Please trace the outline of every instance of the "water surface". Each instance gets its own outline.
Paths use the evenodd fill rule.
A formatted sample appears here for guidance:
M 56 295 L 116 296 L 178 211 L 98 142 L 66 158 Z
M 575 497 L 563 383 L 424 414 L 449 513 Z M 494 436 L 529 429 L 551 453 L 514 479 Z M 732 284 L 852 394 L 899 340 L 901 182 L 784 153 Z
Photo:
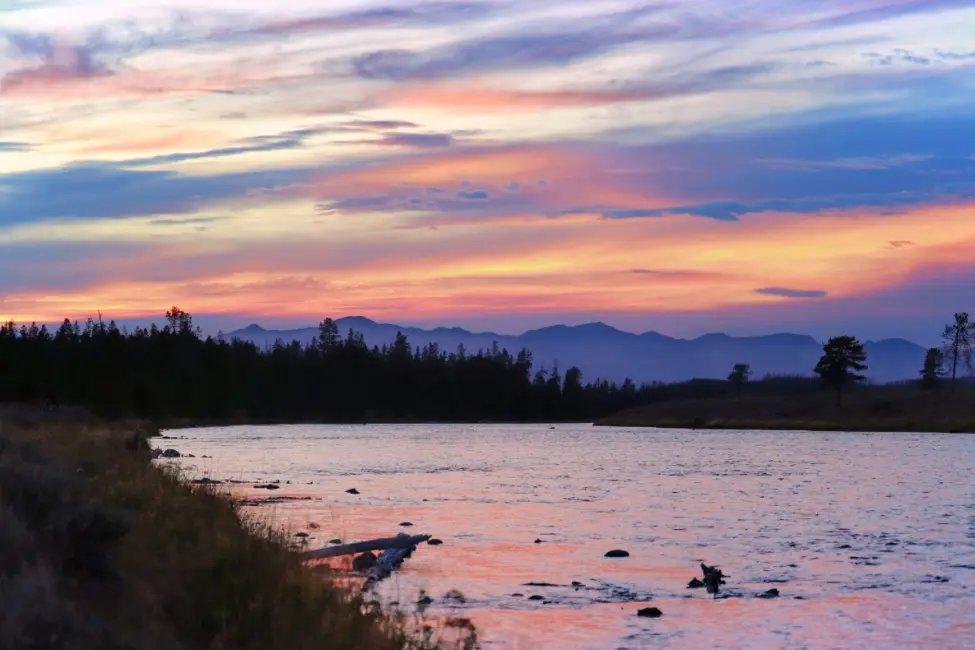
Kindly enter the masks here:
M 580 425 L 362 425 L 211 428 L 169 432 L 184 439 L 158 442 L 196 456 L 179 462 L 212 478 L 248 481 L 237 489 L 250 496 L 311 497 L 253 509 L 280 526 L 309 533 L 313 549 L 336 537 L 350 541 L 407 532 L 432 534 L 444 540 L 442 547 L 423 546 L 381 589 L 384 597 L 407 605 L 422 588 L 436 600 L 427 613 L 464 615 L 475 621 L 486 648 L 975 648 L 975 436 L 952 435 L 670 430 L 603 428 Z M 720 566 L 730 577 L 722 600 L 685 586 L 703 561 Z M 651 603 L 665 613 L 660 619 L 637 618 L 636 610 Z M 250 484 L 277 480 L 283 485 L 278 491 L 252 490 Z M 606 559 L 603 553 L 616 547 L 630 551 L 629 559 Z M 450 589 L 460 589 L 467 602 L 446 601 L 441 596 Z M 782 593 L 777 600 L 755 598 L 773 586 Z M 525 586 L 530 581 L 560 586 Z

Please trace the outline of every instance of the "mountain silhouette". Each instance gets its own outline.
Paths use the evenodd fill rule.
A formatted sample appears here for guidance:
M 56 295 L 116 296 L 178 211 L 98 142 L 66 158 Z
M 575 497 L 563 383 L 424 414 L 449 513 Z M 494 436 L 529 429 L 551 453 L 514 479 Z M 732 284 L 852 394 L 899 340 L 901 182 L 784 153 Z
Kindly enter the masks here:
M 350 328 L 363 334 L 369 346 L 391 344 L 398 332 L 405 333 L 413 347 L 436 343 L 446 352 L 453 352 L 462 344 L 471 355 L 496 343 L 514 353 L 524 347 L 532 351 L 535 368 L 550 370 L 557 364 L 562 371 L 572 366 L 580 367 L 586 380 L 605 379 L 619 382 L 628 377 L 638 383 L 655 381 L 673 382 L 699 378 L 726 378 L 735 363 L 751 364 L 754 379 L 767 375 L 810 375 L 822 352 L 822 343 L 809 336 L 786 333 L 747 337 L 734 337 L 720 333 L 711 333 L 692 339 L 673 338 L 653 331 L 638 334 L 622 331 L 600 322 L 575 326 L 557 325 L 528 331 L 517 336 L 441 327 L 430 330 L 375 322 L 365 317 L 346 317 L 336 321 L 343 337 Z M 864 344 L 868 357 L 868 379 L 875 382 L 889 382 L 917 378 L 926 352 L 921 346 L 902 339 L 887 339 Z M 318 327 L 273 331 L 253 324 L 223 336 L 255 342 L 260 347 L 269 347 L 279 340 L 287 343 L 295 340 L 307 344 L 318 335 Z

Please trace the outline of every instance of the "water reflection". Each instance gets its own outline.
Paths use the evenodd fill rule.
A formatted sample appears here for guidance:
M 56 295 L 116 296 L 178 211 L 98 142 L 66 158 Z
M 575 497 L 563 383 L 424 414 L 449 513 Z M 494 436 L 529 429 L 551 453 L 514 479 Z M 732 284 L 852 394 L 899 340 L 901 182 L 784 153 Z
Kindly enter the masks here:
M 942 435 L 733 432 L 603 429 L 584 426 L 313 426 L 207 429 L 176 432 L 186 439 L 165 442 L 185 453 L 213 455 L 213 460 L 180 460 L 211 478 L 283 482 L 274 493 L 240 487 L 250 497 L 313 497 L 311 501 L 284 501 L 256 509 L 278 525 L 309 533 L 310 546 L 395 534 L 401 521 L 414 522 L 411 533 L 431 533 L 444 540 L 443 547 L 422 547 L 382 589 L 385 597 L 408 604 L 423 588 L 435 599 L 427 613 L 462 613 L 476 622 L 487 647 L 511 648 L 912 647 L 964 648 L 975 638 L 975 488 L 968 477 L 975 462 L 975 437 Z M 685 584 L 700 573 L 700 561 L 719 565 L 731 578 L 717 601 Z M 650 598 L 665 613 L 661 619 L 638 619 L 635 612 Z M 454 587 L 466 595 L 465 603 L 444 602 L 441 595 Z M 612 547 L 630 550 L 630 558 L 608 559 L 602 555 Z M 773 601 L 754 598 L 774 585 L 782 595 Z M 524 586 L 529 582 L 552 583 L 554 587 Z

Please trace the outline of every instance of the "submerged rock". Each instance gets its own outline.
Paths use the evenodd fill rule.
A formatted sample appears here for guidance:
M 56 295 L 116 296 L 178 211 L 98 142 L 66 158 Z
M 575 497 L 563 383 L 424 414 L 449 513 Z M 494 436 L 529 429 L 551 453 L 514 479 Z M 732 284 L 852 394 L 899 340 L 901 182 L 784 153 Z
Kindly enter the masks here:
M 361 493 L 357 490 L 358 489 L 353 488 L 346 490 L 346 493 L 354 495 L 357 495 Z
M 662 611 L 655 607 L 649 607 L 638 610 L 637 615 L 641 617 L 657 618 L 662 616 Z
M 528 600 L 535 601 L 543 601 L 545 597 L 535 594 L 537 595 L 532 595 L 528 597 Z
M 702 588 L 705 587 L 705 583 L 699 579 L 695 577 L 688 583 L 687 588 L 692 589 Z
M 222 481 L 212 479 L 204 477 L 204 478 L 197 479 L 192 481 L 193 484 L 202 485 L 215 485 L 222 484 Z
M 581 588 L 585 586 L 584 584 L 578 581 L 572 581 L 571 586 L 575 588 Z
M 368 551 L 357 556 L 353 559 L 352 568 L 356 571 L 365 571 L 375 566 L 378 557 L 370 551 Z
M 438 546 L 443 544 L 442 540 L 438 538 L 433 538 L 427 541 L 428 545 L 434 546 Z
M 463 593 L 456 589 L 451 589 L 443 595 L 443 599 L 449 601 L 460 603 L 466 603 L 466 598 Z
M 181 453 L 176 450 L 171 448 L 163 451 L 162 456 L 166 458 L 177 458 L 181 457 Z
M 404 527 L 412 527 L 413 525 L 413 523 L 408 521 L 404 521 L 399 524 L 399 526 Z
M 281 486 L 271 483 L 266 484 L 259 484 L 254 486 L 254 489 L 279 490 Z
M 332 538 L 334 539 L 329 540 L 329 544 L 338 545 L 338 544 L 342 544 L 342 540 L 337 538 Z
M 628 551 L 620 549 L 609 550 L 603 557 L 612 558 L 623 558 L 631 556 Z
M 536 544 L 540 544 L 544 541 L 539 538 L 536 538 L 533 543 Z
M 779 597 L 780 594 L 777 588 L 772 588 L 761 594 L 757 595 L 757 598 L 770 599 Z

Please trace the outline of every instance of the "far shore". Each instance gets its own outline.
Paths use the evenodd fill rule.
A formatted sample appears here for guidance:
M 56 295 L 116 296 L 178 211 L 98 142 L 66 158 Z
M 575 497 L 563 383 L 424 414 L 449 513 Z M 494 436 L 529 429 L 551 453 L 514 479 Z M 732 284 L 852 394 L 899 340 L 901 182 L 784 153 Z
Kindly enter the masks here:
M 800 392 L 772 394 L 746 391 L 741 397 L 727 394 L 706 397 L 665 400 L 623 411 L 596 421 L 596 426 L 643 427 L 697 429 L 734 429 L 872 432 L 975 433 L 975 390 L 970 385 L 953 392 L 947 389 L 925 390 L 909 386 L 879 386 L 852 390 L 844 397 L 842 406 L 837 406 L 835 394 L 828 391 Z
M 747 430 L 884 433 L 941 433 L 964 434 L 975 433 L 975 423 L 942 426 L 937 424 L 917 425 L 913 422 L 895 421 L 859 422 L 840 422 L 824 420 L 813 421 L 803 420 L 777 421 L 741 419 L 720 419 L 703 421 L 699 419 L 649 418 L 627 414 L 618 414 L 595 422 L 594 426 L 602 427 L 679 429 L 696 430 Z

